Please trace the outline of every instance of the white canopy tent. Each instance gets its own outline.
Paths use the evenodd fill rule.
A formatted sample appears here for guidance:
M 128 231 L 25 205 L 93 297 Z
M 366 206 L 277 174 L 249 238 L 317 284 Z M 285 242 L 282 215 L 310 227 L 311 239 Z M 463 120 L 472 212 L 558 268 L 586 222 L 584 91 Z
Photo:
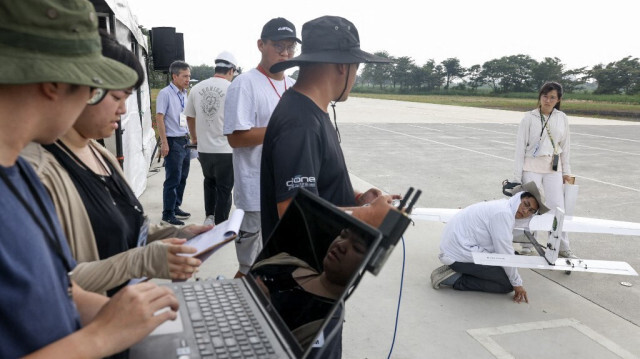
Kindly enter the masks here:
M 155 133 L 152 127 L 151 101 L 148 81 L 144 81 L 143 85 L 127 99 L 127 113 L 121 116 L 123 168 L 126 178 L 137 196 L 141 195 L 145 190 L 147 182 L 147 177 L 153 152 L 156 144 Z M 145 71 L 145 75 L 148 80 L 147 70 L 148 44 L 147 38 L 140 29 L 135 16 L 131 13 L 127 0 L 91 0 L 95 7 L 100 19 L 100 27 L 105 29 L 116 37 L 119 42 L 133 51 L 139 59 Z M 116 135 L 104 140 L 106 147 L 116 155 Z

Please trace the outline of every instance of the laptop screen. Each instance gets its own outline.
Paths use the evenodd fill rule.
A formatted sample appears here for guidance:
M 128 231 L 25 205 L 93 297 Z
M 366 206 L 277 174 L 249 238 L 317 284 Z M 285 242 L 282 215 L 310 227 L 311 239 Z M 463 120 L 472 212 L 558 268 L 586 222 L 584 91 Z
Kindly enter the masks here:
M 308 191 L 300 188 L 272 233 L 252 268 L 247 279 L 257 287 L 265 306 L 274 309 L 269 313 L 276 322 L 284 323 L 299 346 L 300 353 L 308 354 L 323 328 L 329 324 L 333 315 L 339 313 L 339 302 L 344 299 L 363 272 L 381 238 L 379 231 L 362 222 Z M 324 338 L 323 333 L 320 337 L 320 344 Z

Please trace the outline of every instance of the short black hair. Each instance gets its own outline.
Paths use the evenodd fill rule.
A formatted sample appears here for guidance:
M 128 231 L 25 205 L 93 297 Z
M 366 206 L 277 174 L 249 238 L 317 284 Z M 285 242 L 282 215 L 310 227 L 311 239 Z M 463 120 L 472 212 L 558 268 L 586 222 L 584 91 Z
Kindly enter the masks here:
M 140 61 L 133 52 L 126 47 L 117 42 L 116 38 L 101 28 L 100 33 L 102 48 L 102 55 L 124 64 L 133 69 L 136 73 L 138 78 L 136 82 L 133 86 L 134 89 L 138 89 L 143 83 L 145 79 L 145 73 Z
M 216 60 L 216 64 L 219 63 L 226 64 L 230 66 L 216 66 L 214 70 L 214 73 L 219 73 L 226 74 L 229 70 L 233 70 L 235 71 L 237 70 L 235 66 L 229 62 L 228 61 L 219 59 L 220 60 Z
M 179 75 L 180 71 L 186 70 L 190 70 L 190 66 L 185 62 L 180 60 L 173 61 L 170 65 L 169 71 L 171 75 Z
M 520 198 L 521 200 L 525 198 L 532 198 L 536 201 L 536 205 L 537 203 L 539 208 L 540 204 L 537 199 L 532 193 L 526 191 L 522 193 Z

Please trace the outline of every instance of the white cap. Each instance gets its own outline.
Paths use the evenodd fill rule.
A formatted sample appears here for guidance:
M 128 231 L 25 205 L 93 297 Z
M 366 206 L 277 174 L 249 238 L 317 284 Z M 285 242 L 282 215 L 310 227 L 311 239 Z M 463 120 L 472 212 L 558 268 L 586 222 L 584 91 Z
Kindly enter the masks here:
M 216 67 L 229 67 L 229 68 L 233 67 L 237 68 L 237 61 L 234 55 L 227 51 L 223 51 L 216 57 L 215 62 Z M 222 62 L 225 61 L 227 62 Z

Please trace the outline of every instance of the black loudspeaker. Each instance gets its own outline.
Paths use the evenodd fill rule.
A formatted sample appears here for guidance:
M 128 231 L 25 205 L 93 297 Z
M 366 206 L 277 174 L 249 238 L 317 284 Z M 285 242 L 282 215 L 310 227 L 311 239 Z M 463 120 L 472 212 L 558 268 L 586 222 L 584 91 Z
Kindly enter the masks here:
M 180 60 L 184 61 L 185 59 L 184 44 L 184 40 L 183 33 L 177 33 L 175 34 L 176 54 L 176 60 Z
M 159 71 L 167 71 L 169 68 L 171 63 L 179 58 L 177 56 L 176 35 L 175 28 L 171 27 L 153 27 L 151 33 L 152 49 L 154 70 Z M 185 58 L 183 53 L 182 58 Z

